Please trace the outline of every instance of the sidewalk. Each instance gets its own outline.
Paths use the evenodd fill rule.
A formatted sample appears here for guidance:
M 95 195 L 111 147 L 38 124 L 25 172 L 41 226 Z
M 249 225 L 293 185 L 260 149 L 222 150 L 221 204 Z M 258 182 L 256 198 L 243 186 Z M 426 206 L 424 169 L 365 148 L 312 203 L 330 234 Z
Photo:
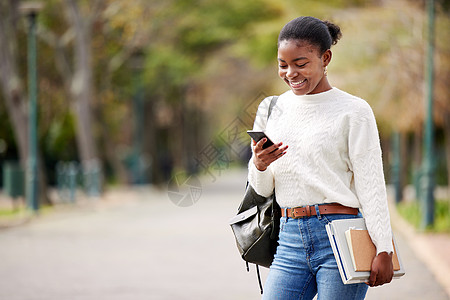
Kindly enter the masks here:
M 445 290 L 450 300 L 450 234 L 420 233 L 410 224 L 399 215 L 392 201 L 391 200 L 390 205 L 391 222 L 393 230 L 401 234 L 407 241 L 409 245 L 419 259 L 421 259 L 427 267 L 433 274 L 438 282 Z

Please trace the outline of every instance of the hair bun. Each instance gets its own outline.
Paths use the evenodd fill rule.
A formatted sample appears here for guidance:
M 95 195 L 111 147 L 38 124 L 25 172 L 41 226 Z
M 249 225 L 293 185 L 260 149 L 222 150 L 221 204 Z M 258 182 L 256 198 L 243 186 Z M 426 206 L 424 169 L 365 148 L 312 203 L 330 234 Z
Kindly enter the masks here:
M 342 33 L 339 26 L 329 21 L 323 21 L 324 23 L 327 27 L 331 36 L 332 40 L 332 45 L 335 45 L 342 36 Z

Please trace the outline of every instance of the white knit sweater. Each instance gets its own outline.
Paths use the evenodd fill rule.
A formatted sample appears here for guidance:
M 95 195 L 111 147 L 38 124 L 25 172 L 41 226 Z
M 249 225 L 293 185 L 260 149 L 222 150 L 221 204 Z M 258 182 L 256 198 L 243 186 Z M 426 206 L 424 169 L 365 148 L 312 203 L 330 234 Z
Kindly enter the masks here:
M 268 137 L 275 143 L 280 142 L 289 146 L 285 155 L 273 163 L 262 173 L 255 166 L 252 158 L 249 163 L 249 182 L 258 194 L 268 196 L 275 190 L 277 201 L 281 207 L 291 207 L 327 203 L 339 203 L 343 205 L 362 209 L 370 236 L 377 248 L 377 253 L 393 251 L 392 237 L 378 132 L 376 122 L 372 110 L 366 101 L 335 88 L 319 94 L 298 96 L 289 91 L 280 96 L 267 123 L 267 113 L 270 101 L 270 96 L 260 103 L 253 130 L 265 130 Z

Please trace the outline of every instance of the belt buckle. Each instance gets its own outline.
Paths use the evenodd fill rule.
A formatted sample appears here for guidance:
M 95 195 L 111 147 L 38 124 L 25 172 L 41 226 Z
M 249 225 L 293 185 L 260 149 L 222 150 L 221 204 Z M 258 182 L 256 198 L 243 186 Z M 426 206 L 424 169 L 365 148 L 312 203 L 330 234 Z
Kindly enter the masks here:
M 295 212 L 295 208 L 292 208 L 291 211 L 291 218 L 295 219 L 296 217 Z
M 296 211 L 296 209 L 301 209 L 301 210 L 298 216 L 299 218 L 304 217 L 310 217 L 311 215 L 311 206 L 308 205 L 308 206 L 293 208 L 291 210 L 291 218 L 297 218 Z M 303 215 L 304 214 L 306 215 Z

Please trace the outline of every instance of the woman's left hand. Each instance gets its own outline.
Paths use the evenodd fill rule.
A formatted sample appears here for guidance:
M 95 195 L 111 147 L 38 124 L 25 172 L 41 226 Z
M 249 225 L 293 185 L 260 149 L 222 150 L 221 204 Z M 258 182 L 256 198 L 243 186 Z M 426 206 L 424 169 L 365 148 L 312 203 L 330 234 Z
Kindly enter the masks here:
M 388 254 L 387 252 L 380 252 L 373 260 L 369 280 L 367 283 L 370 287 L 379 286 L 392 281 L 393 275 L 392 253 Z

